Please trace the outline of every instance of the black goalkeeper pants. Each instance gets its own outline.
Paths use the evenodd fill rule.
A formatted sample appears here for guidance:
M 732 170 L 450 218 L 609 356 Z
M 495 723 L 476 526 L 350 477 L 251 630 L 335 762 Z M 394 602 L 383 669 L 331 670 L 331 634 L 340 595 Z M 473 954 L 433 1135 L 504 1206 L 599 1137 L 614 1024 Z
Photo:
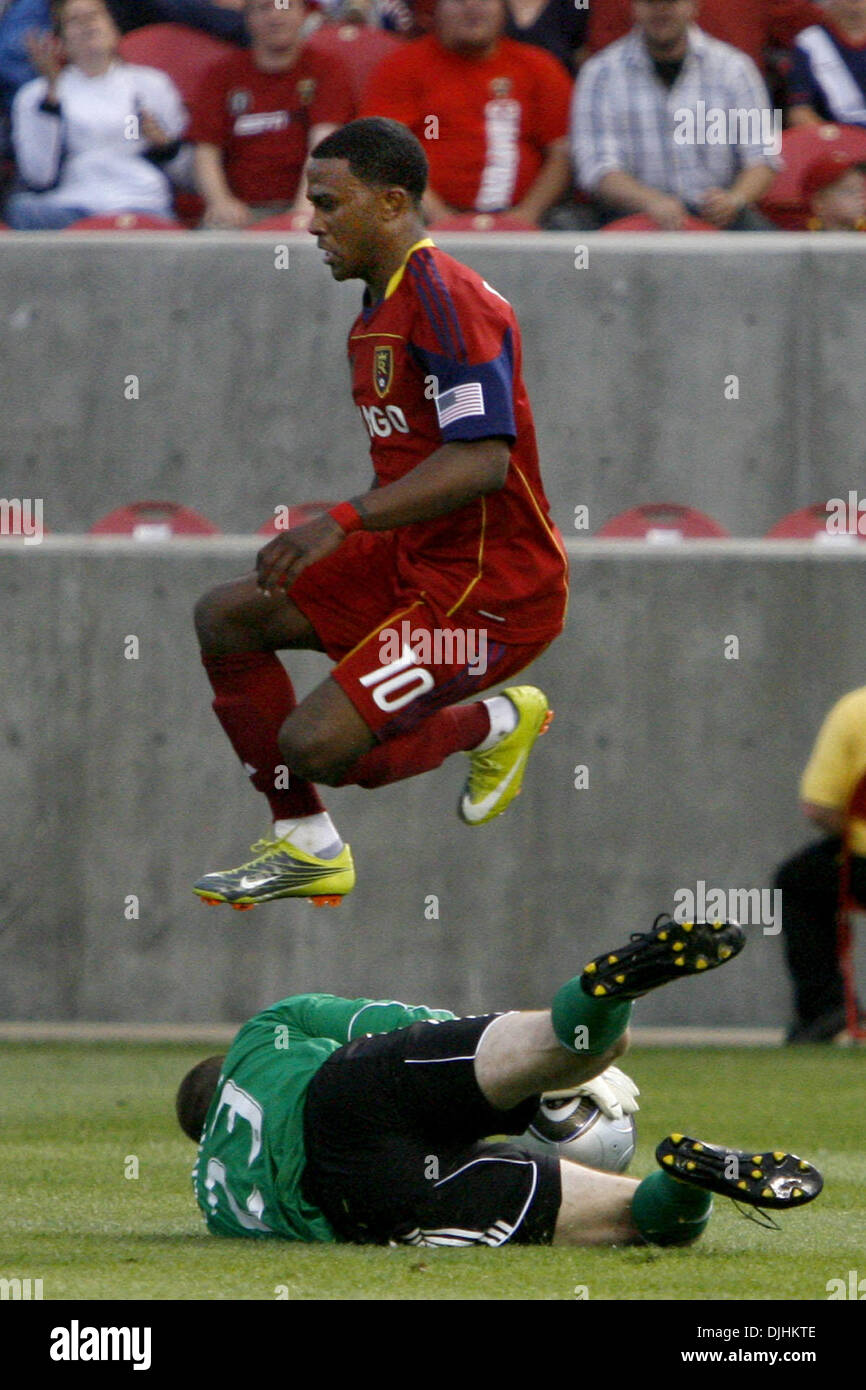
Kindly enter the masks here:
M 305 1105 L 304 1138 L 307 1162 L 303 1183 L 305 1195 L 322 1211 L 340 1239 L 357 1243 L 461 1246 L 551 1242 L 561 1201 L 559 1155 L 542 1155 L 512 1142 L 486 1142 L 484 1135 L 523 1135 L 538 1108 L 537 1096 L 506 1112 L 492 1108 L 477 1085 L 473 1060 L 483 1032 L 496 1024 L 496 1015 L 441 1022 L 421 1022 L 390 1033 L 361 1038 L 338 1049 L 321 1067 L 310 1084 Z
M 839 964 L 836 937 L 836 918 L 839 883 L 841 841 L 839 837 L 829 837 L 807 847 L 781 866 L 776 876 L 775 887 L 781 890 L 783 935 L 788 968 L 792 979 L 797 1025 L 807 1025 L 824 1016 L 839 1012 L 844 1008 L 843 982 Z M 851 862 L 851 889 L 856 900 L 866 907 L 866 858 L 854 856 Z

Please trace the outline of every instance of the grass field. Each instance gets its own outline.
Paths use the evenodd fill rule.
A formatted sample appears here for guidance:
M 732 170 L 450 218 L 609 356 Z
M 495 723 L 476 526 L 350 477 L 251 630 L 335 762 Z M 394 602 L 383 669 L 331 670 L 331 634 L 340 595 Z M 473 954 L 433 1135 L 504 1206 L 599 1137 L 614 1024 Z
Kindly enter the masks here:
M 577 1299 L 827 1299 L 827 1280 L 866 1274 L 866 1162 L 863 1115 L 865 1057 L 861 1051 L 823 1048 L 634 1050 L 625 1065 L 641 1086 L 640 1147 L 630 1171 L 639 1177 L 653 1169 L 653 1145 L 671 1128 L 746 1148 L 790 1148 L 817 1163 L 825 1174 L 825 1192 L 811 1207 L 780 1217 L 781 1231 L 761 1231 L 721 1198 L 704 1240 L 690 1250 L 616 1249 L 588 1251 L 544 1248 L 469 1251 L 380 1249 L 218 1239 L 207 1234 L 192 1198 L 189 1177 L 195 1150 L 175 1126 L 173 1092 L 186 1069 L 211 1049 L 183 1045 L 6 1043 L 0 1050 L 0 1220 L 0 1277 L 42 1278 L 44 1299 Z

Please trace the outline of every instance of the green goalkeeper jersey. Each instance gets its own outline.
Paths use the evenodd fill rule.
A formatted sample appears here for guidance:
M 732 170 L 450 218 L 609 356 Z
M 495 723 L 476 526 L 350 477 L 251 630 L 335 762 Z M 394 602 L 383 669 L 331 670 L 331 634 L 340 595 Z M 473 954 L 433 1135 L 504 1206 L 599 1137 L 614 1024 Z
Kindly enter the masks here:
M 249 1020 L 240 1030 L 229 1049 L 205 1123 L 193 1173 L 194 1194 L 212 1232 L 232 1236 L 278 1237 L 308 1241 L 335 1241 L 335 1234 L 322 1213 L 304 1197 L 301 1186 L 305 1163 L 303 1116 L 307 1088 L 318 1069 L 338 1047 L 364 1035 L 390 1032 L 424 1020 L 453 1019 L 452 1012 L 404 1005 L 395 1001 L 349 1000 L 330 995 L 308 994 L 286 998 Z

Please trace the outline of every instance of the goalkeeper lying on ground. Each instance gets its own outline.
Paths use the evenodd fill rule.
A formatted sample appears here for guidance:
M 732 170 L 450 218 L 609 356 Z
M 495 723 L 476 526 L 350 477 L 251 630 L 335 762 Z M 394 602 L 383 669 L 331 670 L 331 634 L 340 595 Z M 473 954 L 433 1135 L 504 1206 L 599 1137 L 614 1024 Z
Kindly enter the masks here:
M 708 1223 L 714 1191 L 755 1207 L 788 1208 L 809 1201 L 821 1191 L 822 1177 L 810 1164 L 784 1152 L 743 1153 L 672 1134 L 655 1151 L 661 1168 L 642 1181 L 562 1160 L 554 1144 L 546 1154 L 527 1144 L 484 1141 L 489 1135 L 523 1135 L 537 1113 L 542 1093 L 582 1088 L 609 1112 L 635 1110 L 635 1087 L 612 1064 L 625 1050 L 633 999 L 672 980 L 722 965 L 741 950 L 745 936 L 735 924 L 680 924 L 659 918 L 650 932 L 633 936 L 627 946 L 598 958 L 559 990 L 550 1010 L 458 1018 L 443 1010 L 308 994 L 284 1000 L 245 1023 L 225 1057 L 209 1057 L 186 1075 L 177 1094 L 180 1127 L 200 1145 L 193 1177 L 196 1197 L 213 1233 L 320 1241 L 438 1245 L 689 1243 Z

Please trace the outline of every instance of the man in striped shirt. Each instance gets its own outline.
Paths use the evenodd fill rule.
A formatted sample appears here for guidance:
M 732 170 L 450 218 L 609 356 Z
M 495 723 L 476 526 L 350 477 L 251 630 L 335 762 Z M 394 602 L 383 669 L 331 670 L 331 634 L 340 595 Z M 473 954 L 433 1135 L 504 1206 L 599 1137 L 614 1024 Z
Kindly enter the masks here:
M 773 180 L 780 143 L 780 115 L 771 110 L 768 92 L 755 64 L 741 52 L 708 36 L 695 23 L 697 0 L 634 0 L 635 27 L 628 35 L 590 60 L 583 68 L 574 93 L 571 129 L 572 152 L 579 185 L 599 201 L 604 218 L 638 212 L 647 214 L 664 230 L 679 230 L 690 213 L 723 230 L 747 230 L 767 227 L 753 208 Z

